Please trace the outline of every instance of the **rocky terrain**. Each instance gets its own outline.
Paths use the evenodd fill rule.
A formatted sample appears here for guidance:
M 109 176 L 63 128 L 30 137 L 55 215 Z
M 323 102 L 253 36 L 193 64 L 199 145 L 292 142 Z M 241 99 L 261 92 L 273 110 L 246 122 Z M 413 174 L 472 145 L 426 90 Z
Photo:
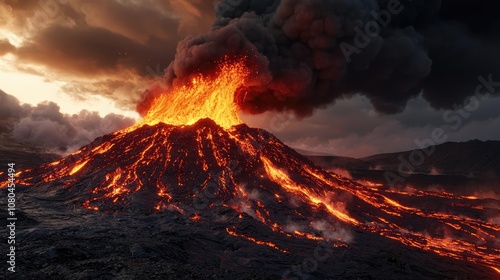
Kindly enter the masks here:
M 334 247 L 332 243 L 285 237 L 268 230 L 265 226 L 246 214 L 240 219 L 234 210 L 221 207 L 202 215 L 199 221 L 194 221 L 175 211 L 164 211 L 147 214 L 128 211 L 121 213 L 105 213 L 86 210 L 71 202 L 64 191 L 42 192 L 29 188 L 17 188 L 19 208 L 18 212 L 16 274 L 11 274 L 2 269 L 2 279 L 226 279 L 458 279 L 498 279 L 498 275 L 488 268 L 436 255 L 432 253 L 406 247 L 398 242 L 376 235 L 353 229 L 353 242 L 346 247 Z M 238 229 L 252 234 L 256 239 L 270 240 L 288 251 L 283 252 L 228 234 L 225 230 L 228 224 L 235 224 Z M 2 210 L 0 219 L 5 220 L 6 216 Z M 6 251 L 6 244 L 2 242 L 2 252 Z M 6 205 L 2 199 L 1 208 L 5 209 Z

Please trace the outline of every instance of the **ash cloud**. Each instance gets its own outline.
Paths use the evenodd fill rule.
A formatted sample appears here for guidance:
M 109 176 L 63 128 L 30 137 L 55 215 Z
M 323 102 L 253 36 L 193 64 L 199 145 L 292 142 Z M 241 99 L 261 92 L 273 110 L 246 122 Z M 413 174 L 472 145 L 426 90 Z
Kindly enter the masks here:
M 500 77 L 500 56 L 496 51 L 500 46 L 498 29 L 492 28 L 500 23 L 495 17 L 483 18 L 484 13 L 500 12 L 498 1 L 481 1 L 472 3 L 464 1 L 414 0 L 314 0 L 308 1 L 286 0 L 263 1 L 251 0 L 221 0 L 216 7 L 216 16 L 213 26 L 207 34 L 189 37 L 178 44 L 175 59 L 166 70 L 165 83 L 169 85 L 189 79 L 190 75 L 198 71 L 213 71 L 217 60 L 226 55 L 241 55 L 250 57 L 257 74 L 251 85 L 236 93 L 235 99 L 243 111 L 254 114 L 270 111 L 293 111 L 299 116 L 308 116 L 317 108 L 322 108 L 340 98 L 360 93 L 367 97 L 378 112 L 389 114 L 403 112 L 409 99 L 422 95 L 434 109 L 450 109 L 475 93 L 478 75 Z M 373 32 L 366 44 L 359 45 L 359 30 L 365 31 L 383 11 L 390 11 L 395 10 L 386 24 L 380 24 L 380 32 Z M 141 114 L 159 91 L 149 91 L 144 93 L 143 102 L 138 106 Z M 346 46 L 357 47 L 359 51 L 346 55 Z
M 73 151 L 89 143 L 98 137 L 129 126 L 133 124 L 135 120 L 116 114 L 109 114 L 103 117 L 99 116 L 98 112 L 92 112 L 84 110 L 77 114 L 70 115 L 61 113 L 58 105 L 53 102 L 47 102 L 41 103 L 36 106 L 31 106 L 27 104 L 20 105 L 18 100 L 14 97 L 0 90 L 0 124 L 3 132 L 9 133 L 13 139 L 31 146 L 41 147 L 54 152 L 65 154 Z

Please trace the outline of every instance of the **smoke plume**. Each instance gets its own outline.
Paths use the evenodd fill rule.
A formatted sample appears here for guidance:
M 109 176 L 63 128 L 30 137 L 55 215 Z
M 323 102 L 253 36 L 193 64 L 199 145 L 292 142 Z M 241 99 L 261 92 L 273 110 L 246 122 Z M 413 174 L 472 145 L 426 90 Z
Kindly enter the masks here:
M 215 20 L 210 31 L 203 35 L 187 38 L 178 44 L 175 59 L 166 70 L 163 83 L 169 86 L 187 81 L 196 72 L 212 73 L 217 68 L 217 61 L 227 56 L 248 58 L 254 73 L 254 80 L 235 94 L 235 100 L 244 112 L 255 114 L 267 111 L 291 111 L 300 116 L 310 115 L 315 108 L 321 108 L 339 99 L 358 93 L 365 95 L 379 112 L 389 114 L 401 112 L 405 109 L 408 100 L 421 94 L 436 109 L 453 108 L 455 104 L 463 104 L 466 97 L 473 95 L 478 84 L 477 77 L 491 75 L 500 79 L 500 56 L 495 51 L 500 45 L 498 30 L 491 27 L 500 22 L 494 18 L 483 18 L 482 13 L 499 8 L 497 1 L 481 1 L 473 5 L 468 1 L 412 0 L 278 0 L 271 1 L 250 0 L 222 0 L 216 5 Z M 150 90 L 144 93 L 143 100 L 138 106 L 138 110 L 142 115 L 146 112 L 150 103 L 162 90 Z M 463 7 L 469 7 L 467 13 L 462 12 Z

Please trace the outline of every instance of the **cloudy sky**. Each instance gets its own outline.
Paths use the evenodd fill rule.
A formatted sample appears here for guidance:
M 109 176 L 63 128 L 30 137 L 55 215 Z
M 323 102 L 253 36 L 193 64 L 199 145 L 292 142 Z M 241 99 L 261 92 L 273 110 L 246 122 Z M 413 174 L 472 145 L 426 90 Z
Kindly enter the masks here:
M 250 11 L 265 18 L 279 8 L 276 17 L 284 22 L 283 28 L 288 47 L 293 33 L 285 21 L 293 18 L 302 19 L 297 1 L 275 1 L 275 6 L 249 0 L 226 0 L 215 8 L 216 0 L 111 0 L 107 1 L 59 0 L 0 0 L 0 123 L 2 131 L 31 144 L 61 151 L 70 151 L 98 136 L 131 124 L 138 118 L 135 108 L 147 86 L 164 76 L 164 69 L 174 61 L 177 45 L 188 36 L 201 36 L 208 33 L 213 22 L 222 29 L 236 22 L 235 26 L 244 32 L 248 26 L 268 25 L 261 20 L 224 20 L 238 18 Z M 360 58 L 351 65 L 343 65 L 346 73 L 337 89 L 327 89 L 333 92 L 326 99 L 309 79 L 304 84 L 304 93 L 284 100 L 290 110 L 286 112 L 276 112 L 287 106 L 264 104 L 258 94 L 251 105 L 262 105 L 269 111 L 256 115 L 243 114 L 243 118 L 248 124 L 270 130 L 289 145 L 307 150 L 356 157 L 417 148 L 414 141 L 430 138 L 435 127 L 444 127 L 448 141 L 487 140 L 500 140 L 500 98 L 493 95 L 471 106 L 471 112 L 453 108 L 453 104 L 463 104 L 480 83 L 476 78 L 480 75 L 500 82 L 500 57 L 495 52 L 500 44 L 500 22 L 495 15 L 500 11 L 497 1 L 475 1 L 473 6 L 467 1 L 415 1 L 391 23 L 386 34 L 380 35 L 383 47 L 378 56 L 371 56 L 370 66 Z M 351 17 L 354 11 L 375 9 L 379 11 L 387 1 L 358 1 L 374 5 L 360 6 L 337 0 L 331 16 L 344 19 Z M 413 52 L 403 55 L 404 45 L 392 52 L 384 51 L 384 46 L 400 42 L 403 34 L 417 43 L 408 45 Z M 387 70 L 391 64 L 391 73 L 406 72 L 404 78 L 394 74 L 381 82 L 377 74 Z M 278 60 L 256 47 L 271 64 Z M 313 76 L 319 74 L 317 62 L 312 65 L 310 71 Z M 292 7 L 289 18 L 279 12 L 288 7 Z M 346 35 L 335 34 L 337 40 L 346 40 Z M 308 10 L 313 12 L 325 10 L 319 3 L 319 8 Z M 349 10 L 348 16 L 339 12 L 341 8 Z M 284 44 L 277 43 L 277 50 L 285 48 Z M 305 114 L 300 104 L 308 105 Z M 206 35 L 204 41 L 216 40 Z M 247 39 L 256 46 L 260 46 L 254 40 Z M 259 113 L 264 110 L 245 110 Z M 340 64 L 332 58 L 336 68 Z

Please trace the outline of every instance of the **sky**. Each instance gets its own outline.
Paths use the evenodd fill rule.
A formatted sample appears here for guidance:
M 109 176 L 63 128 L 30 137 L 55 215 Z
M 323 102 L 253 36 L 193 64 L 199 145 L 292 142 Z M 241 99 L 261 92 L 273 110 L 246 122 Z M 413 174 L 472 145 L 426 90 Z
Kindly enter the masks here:
M 0 0 L 0 129 L 29 144 L 67 153 L 101 135 L 129 125 L 140 117 L 135 108 L 152 82 L 169 75 L 163 72 L 172 62 L 172 73 L 177 74 L 191 63 L 197 66 L 198 60 L 183 56 L 184 48 L 193 49 L 186 37 L 202 40 L 207 46 L 217 42 L 219 31 L 209 31 L 212 24 L 222 31 L 232 25 L 243 33 L 258 30 L 249 28 L 264 25 L 260 19 L 256 24 L 251 18 L 230 21 L 224 19 L 240 17 L 249 10 L 262 11 L 262 15 L 276 12 L 254 0 L 226 0 L 216 6 L 217 1 L 195 0 L 128 0 L 91 1 L 75 0 Z M 500 140 L 500 98 L 493 95 L 477 103 L 470 112 L 452 108 L 454 103 L 463 104 L 479 83 L 477 76 L 482 75 L 487 79 L 490 73 L 492 81 L 500 81 L 500 58 L 494 54 L 500 44 L 500 21 L 495 16 L 500 10 L 495 1 L 432 1 L 416 0 L 391 23 L 389 35 L 381 36 L 385 45 L 400 41 L 402 32 L 416 44 L 408 45 L 412 54 L 405 54 L 403 45 L 391 52 L 383 52 L 367 66 L 361 59 L 346 67 L 339 88 L 329 89 L 327 95 L 321 94 L 310 80 L 304 79 L 304 90 L 280 99 L 263 99 L 257 93 L 250 105 L 267 109 L 245 110 L 241 118 L 251 126 L 265 128 L 289 145 L 305 150 L 344 156 L 359 157 L 418 148 L 415 141 L 432 138 L 434 129 L 443 127 L 447 141 Z M 259 49 L 257 39 L 248 39 L 271 66 L 278 60 Z M 379 65 L 391 65 L 392 76 L 383 82 L 377 80 L 380 73 L 388 70 Z M 347 2 L 336 0 L 335 17 Z M 314 75 L 321 75 L 316 61 L 309 71 Z M 273 88 L 284 81 L 273 78 L 268 87 Z M 368 10 L 374 7 L 352 6 L 353 11 Z M 284 1 L 279 7 L 289 7 L 297 1 Z M 282 74 L 269 69 L 269 75 L 277 77 Z M 277 104 L 281 100 L 291 109 L 280 112 L 286 106 Z M 296 15 L 300 20 L 301 8 L 295 6 Z M 283 27 L 287 36 L 294 30 Z M 277 44 L 276 49 L 286 49 L 286 45 Z M 397 72 L 406 72 L 404 80 Z M 405 90 L 410 83 L 412 90 Z M 339 66 L 336 59 L 331 63 Z

